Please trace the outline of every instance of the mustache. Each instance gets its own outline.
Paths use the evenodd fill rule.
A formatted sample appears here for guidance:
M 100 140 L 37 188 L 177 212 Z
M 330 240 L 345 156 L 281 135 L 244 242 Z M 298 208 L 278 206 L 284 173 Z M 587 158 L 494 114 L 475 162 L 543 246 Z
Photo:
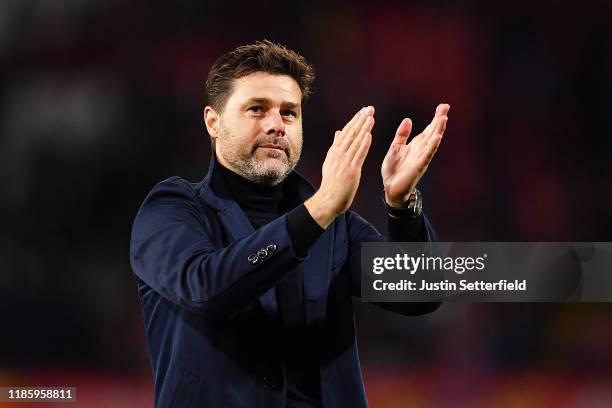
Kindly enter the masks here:
M 286 151 L 289 149 L 289 144 L 284 137 L 275 136 L 269 137 L 271 136 L 263 136 L 256 139 L 253 146 L 253 150 L 259 146 L 266 145 L 272 145 Z

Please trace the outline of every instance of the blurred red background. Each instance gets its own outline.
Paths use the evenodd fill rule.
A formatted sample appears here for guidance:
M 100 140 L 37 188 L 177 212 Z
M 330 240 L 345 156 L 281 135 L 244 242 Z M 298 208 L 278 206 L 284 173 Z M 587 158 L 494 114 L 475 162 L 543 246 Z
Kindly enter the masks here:
M 0 277 L 0 385 L 77 386 L 77 403 L 70 406 L 99 407 L 152 406 L 152 382 L 137 294 L 128 259 L 130 224 L 142 199 L 156 182 L 176 174 L 195 182 L 205 175 L 211 148 L 201 120 L 203 84 L 214 58 L 239 45 L 269 37 L 301 52 L 316 68 L 315 93 L 304 109 L 304 160 L 297 168 L 316 185 L 320 179 L 320 166 L 334 134 L 360 106 L 374 105 L 378 113 L 373 142 L 354 209 L 383 230 L 384 214 L 381 208 L 380 163 L 402 117 L 412 117 L 417 131 L 427 125 L 437 103 L 451 103 L 450 120 L 444 141 L 421 186 L 426 211 L 443 241 L 609 241 L 612 225 L 610 143 L 612 8 L 608 2 L 434 2 L 352 4 L 348 2 L 265 2 L 59 1 L 5 0 L 0 3 L 0 155 L 2 164 L 0 198 Z M 612 314 L 609 304 L 447 304 L 431 316 L 405 319 L 356 302 L 358 337 L 366 387 L 372 407 L 480 406 L 485 407 L 612 407 Z

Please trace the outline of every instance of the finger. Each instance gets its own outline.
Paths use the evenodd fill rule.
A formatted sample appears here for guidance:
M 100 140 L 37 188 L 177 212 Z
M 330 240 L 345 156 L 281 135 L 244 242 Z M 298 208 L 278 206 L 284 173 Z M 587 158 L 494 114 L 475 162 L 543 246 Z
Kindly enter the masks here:
M 450 108 L 450 105 L 446 104 L 439 104 L 436 108 L 434 116 L 432 120 L 423 133 L 426 135 L 426 139 L 432 135 L 439 117 L 443 116 L 447 114 Z
M 410 133 L 412 129 L 412 121 L 408 118 L 404 118 L 398 127 L 394 138 L 392 144 L 398 144 L 405 145 L 409 137 Z
M 336 130 L 334 136 L 333 145 L 338 145 L 340 143 L 341 137 L 341 131 Z
M 438 122 L 436 128 L 434 132 L 433 131 L 434 135 L 439 135 L 442 137 L 444 134 L 448 120 L 448 117 L 444 115 L 439 117 Z
M 359 130 L 365 120 L 369 116 L 374 116 L 374 109 L 371 105 L 363 108 L 359 116 L 346 127 L 343 131 L 347 135 L 352 132 Z
M 356 123 L 358 121 L 364 117 L 362 116 L 366 114 L 370 111 L 370 107 L 373 112 L 373 107 L 369 106 L 365 107 L 364 107 L 356 113 L 352 119 L 343 127 L 342 132 L 346 134 L 347 131 L 353 127 Z
M 360 144 L 352 161 L 351 160 L 351 165 L 361 168 L 369 151 L 371 144 L 372 138 L 372 134 L 368 131 L 361 140 Z
M 435 125 L 435 129 L 432 133 L 426 140 L 425 144 L 429 144 L 432 139 L 433 138 L 437 136 L 443 137 L 446 127 L 448 121 L 448 117 L 446 116 L 440 116 L 437 121 Z
M 361 108 L 358 112 L 356 112 L 354 116 L 347 122 L 341 131 L 343 132 L 361 115 L 365 108 Z
M 430 141 L 426 146 L 424 154 L 425 164 L 427 166 L 428 166 L 436 152 L 438 148 L 441 143 L 442 137 L 442 135 L 437 134 L 432 137 Z
M 436 108 L 436 116 L 442 116 L 447 115 L 450 109 L 450 105 L 445 103 L 440 103 Z
M 357 135 L 353 140 L 351 144 L 347 150 L 347 155 L 352 156 L 355 154 L 359 147 L 363 138 L 364 138 L 366 133 L 370 133 L 374 125 L 375 120 L 372 116 L 368 116 L 364 122 L 361 128 L 357 134 Z
M 355 138 L 359 138 L 360 131 L 367 119 L 373 120 L 373 107 L 366 107 L 361 115 L 357 119 L 354 123 L 353 123 L 343 132 L 343 136 L 342 145 L 347 150 L 353 142 L 354 142 Z
M 342 133 L 338 136 L 338 145 L 342 145 L 342 141 L 345 137 L 347 133 L 347 130 L 351 128 L 356 121 L 362 116 L 365 109 L 365 107 L 363 107 L 357 112 L 355 114 L 345 125 L 340 132 Z

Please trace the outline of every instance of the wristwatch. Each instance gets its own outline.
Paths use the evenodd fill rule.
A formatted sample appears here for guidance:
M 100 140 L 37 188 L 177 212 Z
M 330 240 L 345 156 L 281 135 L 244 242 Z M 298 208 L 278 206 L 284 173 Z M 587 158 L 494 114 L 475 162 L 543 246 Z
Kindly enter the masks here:
M 393 207 L 388 204 L 385 199 L 384 192 L 383 193 L 383 202 L 386 208 L 387 212 L 389 216 L 396 219 L 409 217 L 410 218 L 415 218 L 419 217 L 422 213 L 422 198 L 421 194 L 419 190 L 415 188 L 413 192 L 409 197 L 407 207 Z

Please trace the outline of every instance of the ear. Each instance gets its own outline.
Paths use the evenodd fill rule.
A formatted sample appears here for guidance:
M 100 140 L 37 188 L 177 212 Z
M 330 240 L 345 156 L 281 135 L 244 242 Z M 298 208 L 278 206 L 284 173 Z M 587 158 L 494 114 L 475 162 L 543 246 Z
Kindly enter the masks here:
M 215 109 L 210 106 L 205 106 L 203 113 L 204 122 L 206 126 L 208 132 L 211 138 L 215 139 L 218 137 L 219 133 L 220 117 L 218 113 Z

